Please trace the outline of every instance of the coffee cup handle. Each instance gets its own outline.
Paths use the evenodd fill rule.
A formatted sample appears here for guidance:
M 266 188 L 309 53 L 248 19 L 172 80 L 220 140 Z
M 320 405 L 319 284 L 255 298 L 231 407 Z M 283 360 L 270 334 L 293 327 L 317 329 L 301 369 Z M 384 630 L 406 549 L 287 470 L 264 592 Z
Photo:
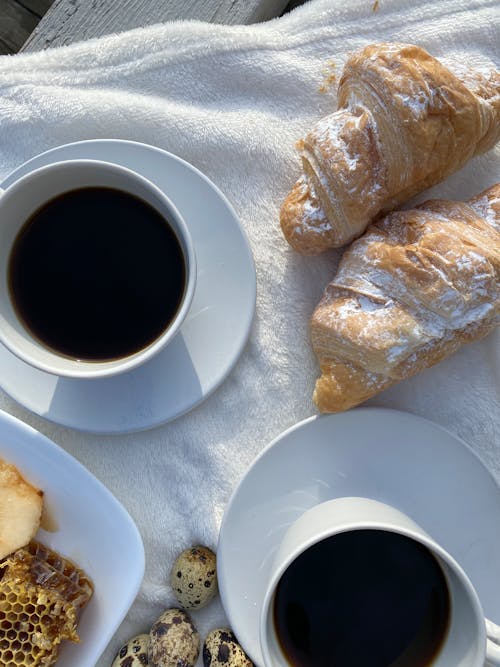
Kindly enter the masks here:
M 500 627 L 496 625 L 486 618 L 485 620 L 487 636 L 486 657 L 486 663 L 487 667 L 500 667 Z

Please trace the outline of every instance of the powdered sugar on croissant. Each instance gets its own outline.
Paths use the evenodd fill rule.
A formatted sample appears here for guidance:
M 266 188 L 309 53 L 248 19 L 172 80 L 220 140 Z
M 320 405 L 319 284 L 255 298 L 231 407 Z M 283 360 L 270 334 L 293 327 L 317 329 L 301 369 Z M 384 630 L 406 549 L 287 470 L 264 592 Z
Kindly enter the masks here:
M 392 213 L 375 224 L 345 252 L 335 278 L 327 288 L 311 319 L 311 339 L 323 373 L 316 383 L 314 399 L 321 411 L 336 412 L 356 405 L 398 381 L 408 377 L 448 356 L 465 343 L 481 338 L 500 323 L 500 183 L 466 203 L 436 200 L 427 202 L 415 209 Z
M 492 147 L 500 137 L 500 73 L 492 72 L 487 75 L 464 68 L 454 68 L 454 73 L 418 46 L 383 43 L 366 47 L 348 59 L 339 83 L 338 96 L 339 110 L 320 120 L 300 143 L 303 173 L 282 205 L 280 220 L 285 237 L 296 250 L 305 254 L 312 254 L 347 243 L 361 234 L 380 211 L 389 210 L 427 188 L 439 182 L 465 164 L 471 157 Z

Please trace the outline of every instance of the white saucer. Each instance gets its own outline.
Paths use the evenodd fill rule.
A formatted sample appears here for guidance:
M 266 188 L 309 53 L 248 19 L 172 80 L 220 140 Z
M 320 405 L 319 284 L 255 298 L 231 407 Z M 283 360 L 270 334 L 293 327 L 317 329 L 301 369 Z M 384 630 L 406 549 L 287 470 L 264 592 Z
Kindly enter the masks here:
M 158 356 L 136 370 L 114 377 L 95 380 L 63 379 L 35 369 L 24 363 L 0 344 L 0 386 L 14 399 L 35 413 L 52 421 L 77 429 L 101 433 L 122 433 L 150 428 L 175 418 L 197 405 L 219 386 L 233 368 L 247 341 L 255 311 L 256 282 L 253 258 L 244 232 L 230 204 L 224 196 L 202 173 L 181 159 L 160 149 L 134 142 L 111 140 L 93 140 L 64 145 L 37 156 L 14 171 L 0 185 L 3 189 L 31 170 L 58 160 L 80 158 L 101 159 L 128 167 L 144 175 L 162 189 L 172 200 L 184 218 L 194 241 L 198 269 L 197 284 L 191 308 L 179 334 Z
M 268 571 L 278 544 L 289 525 L 306 510 L 321 502 L 341 496 L 365 496 L 391 504 L 409 515 L 454 556 L 468 574 L 480 598 L 486 616 L 498 624 L 500 619 L 500 488 L 480 460 L 464 442 L 435 424 L 410 414 L 380 408 L 359 408 L 342 414 L 314 417 L 295 426 L 274 440 L 254 462 L 234 492 L 223 517 L 218 546 L 218 577 L 222 603 L 233 631 L 254 663 L 259 665 L 263 663 L 259 645 L 259 616 Z

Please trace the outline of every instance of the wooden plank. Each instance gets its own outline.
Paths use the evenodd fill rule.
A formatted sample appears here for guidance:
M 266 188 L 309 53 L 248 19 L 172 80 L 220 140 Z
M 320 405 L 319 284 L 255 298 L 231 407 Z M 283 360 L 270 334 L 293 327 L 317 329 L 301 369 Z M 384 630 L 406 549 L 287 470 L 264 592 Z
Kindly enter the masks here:
M 18 4 L 22 5 L 33 13 L 40 19 L 48 10 L 52 4 L 53 0 L 17 0 Z
M 182 0 L 96 0 L 56 0 L 22 48 L 26 51 L 33 51 L 74 42 L 159 22 L 191 19 L 224 24 L 247 24 L 267 20 L 281 14 L 289 0 Z
M 284 11 L 285 14 L 298 6 L 303 4 L 309 0 L 291 0 L 286 7 Z
M 4 55 L 11 54 L 14 52 L 10 46 L 8 46 L 0 37 L 0 55 Z
M 18 51 L 39 22 L 39 18 L 30 11 L 12 0 L 0 0 L 0 38 L 4 44 L 14 52 Z

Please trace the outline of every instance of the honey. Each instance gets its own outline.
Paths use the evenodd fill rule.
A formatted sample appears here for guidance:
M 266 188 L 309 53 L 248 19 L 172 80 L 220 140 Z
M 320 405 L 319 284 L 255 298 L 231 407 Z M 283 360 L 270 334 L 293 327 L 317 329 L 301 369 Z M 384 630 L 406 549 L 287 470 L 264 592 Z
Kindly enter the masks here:
M 56 662 L 62 640 L 78 642 L 77 623 L 80 610 L 86 605 L 93 593 L 92 583 L 82 570 L 69 560 L 62 557 L 56 552 L 33 540 L 25 547 L 17 550 L 0 563 L 0 666 L 5 667 L 48 667 Z

